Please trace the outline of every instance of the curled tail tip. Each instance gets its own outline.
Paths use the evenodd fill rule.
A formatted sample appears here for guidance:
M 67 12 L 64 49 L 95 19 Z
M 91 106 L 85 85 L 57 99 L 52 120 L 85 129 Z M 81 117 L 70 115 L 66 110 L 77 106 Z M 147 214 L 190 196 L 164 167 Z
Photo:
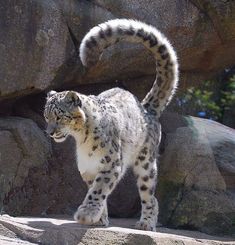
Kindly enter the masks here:
M 84 67 L 88 68 L 92 68 L 92 67 L 96 66 L 97 62 L 98 64 L 99 56 L 98 58 L 94 56 L 90 55 L 91 56 L 80 56 L 81 61 Z
M 82 60 L 82 62 L 83 66 L 87 68 L 91 68 L 95 66 L 96 66 L 96 65 L 98 61 L 99 60 L 91 59 L 86 59 Z
M 97 26 L 95 26 L 88 32 L 82 40 L 79 50 L 79 54 L 82 64 L 86 67 L 90 67 L 95 66 L 99 59 L 100 53 L 98 46 L 99 46 L 99 37 L 96 36 L 98 35 L 100 28 Z

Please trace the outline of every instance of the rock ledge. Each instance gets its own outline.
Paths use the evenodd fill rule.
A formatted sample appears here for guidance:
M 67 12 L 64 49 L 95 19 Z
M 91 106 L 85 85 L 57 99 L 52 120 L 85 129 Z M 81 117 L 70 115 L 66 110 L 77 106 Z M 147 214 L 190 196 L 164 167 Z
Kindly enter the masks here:
M 0 218 L 0 245 L 27 244 L 50 244 L 63 245 L 67 244 L 71 245 L 76 244 L 87 244 L 91 245 L 104 244 L 146 244 L 144 245 L 153 244 L 169 245 L 178 244 L 192 245 L 203 244 L 210 244 L 217 245 L 226 244 L 235 245 L 234 239 L 217 237 L 210 236 L 199 232 L 180 230 L 176 230 L 165 228 L 158 228 L 158 232 L 146 232 L 133 229 L 136 220 L 132 219 L 111 219 L 111 226 L 107 228 L 83 227 L 67 217 L 41 218 L 27 217 L 14 218 L 7 215 L 2 215 Z

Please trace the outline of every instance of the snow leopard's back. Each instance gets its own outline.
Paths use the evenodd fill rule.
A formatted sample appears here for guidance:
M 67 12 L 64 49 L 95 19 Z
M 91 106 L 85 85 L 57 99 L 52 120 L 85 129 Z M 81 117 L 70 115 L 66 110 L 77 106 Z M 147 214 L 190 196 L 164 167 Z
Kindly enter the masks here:
M 118 113 L 113 113 L 110 120 L 115 121 L 112 126 L 119 128 L 120 132 L 120 136 L 121 144 L 123 152 L 123 159 L 125 167 L 133 165 L 136 162 L 132 159 L 136 159 L 139 153 L 141 148 L 145 142 L 150 140 L 150 136 L 157 146 L 157 142 L 159 142 L 161 134 L 160 131 L 160 125 L 158 120 L 154 115 L 150 114 L 133 94 L 125 90 L 118 88 L 114 88 L 103 92 L 98 96 L 101 100 L 104 105 L 109 110 L 107 107 L 111 106 L 110 114 L 113 110 Z M 104 117 L 108 118 L 109 114 Z

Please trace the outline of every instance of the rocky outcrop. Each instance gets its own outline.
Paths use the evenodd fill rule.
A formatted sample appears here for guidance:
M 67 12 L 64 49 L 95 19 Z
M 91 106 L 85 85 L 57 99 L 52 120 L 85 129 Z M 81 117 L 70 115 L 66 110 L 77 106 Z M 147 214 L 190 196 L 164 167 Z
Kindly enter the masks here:
M 0 10 L 1 20 L 0 37 L 0 51 L 1 55 L 0 64 L 0 99 L 12 98 L 45 90 L 52 87 L 57 88 L 72 86 L 76 84 L 92 83 L 100 81 L 113 81 L 123 79 L 128 79 L 154 75 L 155 71 L 154 61 L 143 47 L 132 45 L 120 44 L 106 52 L 97 66 L 87 71 L 82 66 L 78 56 L 78 47 L 83 36 L 90 28 L 99 23 L 114 18 L 133 18 L 141 20 L 158 27 L 169 38 L 176 49 L 179 56 L 182 73 L 182 80 L 189 82 L 199 75 L 196 80 L 202 80 L 235 63 L 235 58 L 231 54 L 235 51 L 234 38 L 235 22 L 233 12 L 235 5 L 234 1 L 182 1 L 178 0 L 170 1 L 140 1 L 132 0 L 127 2 L 122 0 L 116 1 L 105 1 L 101 0 L 91 1 L 77 1 L 73 0 L 63 1 L 29 1 L 16 2 L 3 1 Z M 148 80 L 152 81 L 152 76 Z M 184 82 L 180 84 L 184 86 Z
M 73 221 L 72 221 L 66 217 L 54 218 L 15 218 L 7 216 L 0 216 L 0 243 L 4 245 L 23 244 L 27 245 L 28 244 L 62 245 L 67 244 L 71 245 L 80 244 L 98 245 L 105 244 L 115 244 L 139 245 L 143 244 L 150 245 L 160 244 L 169 245 L 179 244 L 192 245 L 204 245 L 202 244 L 211 245 L 235 245 L 234 239 L 226 238 L 213 237 L 202 233 L 190 231 L 181 231 L 163 228 L 158 228 L 158 232 L 149 232 L 132 229 L 136 220 L 130 219 L 112 219 L 111 227 L 105 228 L 96 228 L 81 226 Z

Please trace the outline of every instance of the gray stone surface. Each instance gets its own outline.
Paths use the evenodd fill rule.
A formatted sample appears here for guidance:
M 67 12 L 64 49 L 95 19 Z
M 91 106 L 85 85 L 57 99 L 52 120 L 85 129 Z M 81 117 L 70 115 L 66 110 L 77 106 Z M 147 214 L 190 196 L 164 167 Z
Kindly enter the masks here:
M 234 193 L 235 189 L 234 180 L 235 154 L 235 130 L 234 130 L 211 120 L 201 119 L 193 117 L 183 117 L 176 114 L 165 114 L 162 119 L 163 131 L 165 135 L 164 141 L 162 145 L 163 153 L 160 159 L 160 169 L 159 184 L 157 192 L 160 198 L 160 214 L 162 222 L 177 227 L 186 227 L 200 230 L 208 233 L 219 234 L 235 234 L 235 228 L 234 224 L 235 218 L 235 202 Z
M 136 220 L 130 219 L 112 219 L 110 227 L 106 228 L 90 227 L 82 226 L 72 221 L 66 217 L 42 218 L 31 217 L 21 218 L 15 218 L 5 215 L 0 217 L 0 242 L 2 245 L 15 244 L 29 244 L 60 245 L 87 244 L 91 245 L 112 244 L 119 245 L 123 244 L 134 245 L 139 245 L 143 244 L 148 245 L 152 244 L 171 245 L 181 244 L 190 245 L 204 244 L 223 245 L 234 245 L 235 243 L 234 238 L 222 238 L 210 236 L 199 232 L 180 230 L 176 230 L 164 228 L 158 228 L 158 232 L 148 232 L 133 229 Z
M 8 117 L 0 119 L 0 146 L 1 144 L 0 153 L 0 178 L 1 195 L 0 201 L 1 211 L 5 210 L 4 204 L 10 200 L 8 199 L 14 199 L 14 205 L 15 211 L 20 210 L 26 198 L 26 193 L 18 200 L 14 198 L 15 193 L 18 190 L 22 190 L 29 173 L 29 169 L 41 166 L 47 164 L 47 160 L 51 153 L 50 144 L 43 133 L 34 122 L 28 119 Z M 8 208 L 6 205 L 6 211 Z
M 79 84 L 96 83 L 102 81 L 111 81 L 149 76 L 155 74 L 155 67 L 154 60 L 143 47 L 137 45 L 119 44 L 105 52 L 99 64 L 92 69 L 84 70 L 78 57 L 79 43 L 86 32 L 96 24 L 115 18 L 132 18 L 144 21 L 157 27 L 166 34 L 176 49 L 179 56 L 181 68 L 184 77 L 190 77 L 189 82 L 198 74 L 197 80 L 203 80 L 234 64 L 235 60 L 234 55 L 229 55 L 235 51 L 234 41 L 235 37 L 234 31 L 235 23 L 233 11 L 235 5 L 234 1 L 183 1 L 179 0 L 169 1 L 155 1 L 151 0 L 143 1 L 131 0 L 127 2 L 122 0 L 116 1 L 106 1 L 102 0 L 88 1 L 84 0 L 80 1 L 71 0 L 65 1 L 57 0 L 28 1 L 24 0 L 19 2 L 1 0 L 0 7 L 1 22 L 0 27 L 0 51 L 1 55 L 0 64 L 0 99 L 12 98 L 42 91 L 51 88 L 58 88 L 72 86 Z
M 0 64 L 0 94 L 1 98 L 5 98 L 25 95 L 37 91 L 43 90 L 52 85 L 52 81 L 60 74 L 60 71 L 66 60 L 71 57 L 72 47 L 72 43 L 67 26 L 61 11 L 57 2 L 44 0 L 40 1 L 29 1 L 23 0 L 21 1 L 1 1 L 0 6 L 0 13 L 1 17 L 0 28 L 0 51 L 1 55 Z

